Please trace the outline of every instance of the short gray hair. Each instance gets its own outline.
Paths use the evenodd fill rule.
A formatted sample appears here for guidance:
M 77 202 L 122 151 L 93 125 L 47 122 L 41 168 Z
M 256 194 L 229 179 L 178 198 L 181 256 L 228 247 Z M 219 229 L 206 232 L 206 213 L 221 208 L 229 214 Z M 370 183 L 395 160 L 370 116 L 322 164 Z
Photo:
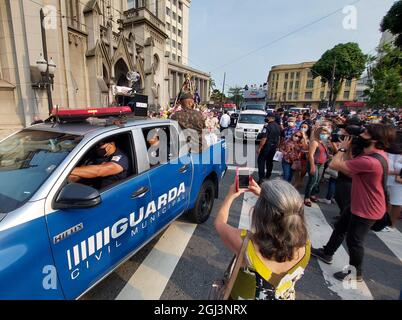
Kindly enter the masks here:
M 285 181 L 280 179 L 275 179 L 263 183 L 261 187 L 261 194 L 255 206 L 252 216 L 252 225 L 255 232 L 253 236 L 253 241 L 259 246 L 261 254 L 267 259 L 273 259 L 278 262 L 293 261 L 295 250 L 305 246 L 308 239 L 308 235 L 304 215 L 304 204 L 302 198 L 297 190 L 292 185 Z

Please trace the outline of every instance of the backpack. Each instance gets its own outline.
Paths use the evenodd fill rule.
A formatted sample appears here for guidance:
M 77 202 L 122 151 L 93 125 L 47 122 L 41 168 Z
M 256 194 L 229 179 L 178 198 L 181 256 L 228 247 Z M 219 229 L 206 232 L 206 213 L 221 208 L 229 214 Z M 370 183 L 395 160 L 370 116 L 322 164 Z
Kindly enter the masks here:
M 387 184 L 388 172 L 388 164 L 385 158 L 381 155 L 377 153 L 376 153 L 369 155 L 369 156 L 376 159 L 381 163 L 383 170 L 383 177 L 382 184 L 385 196 L 386 205 L 389 201 L 389 197 L 386 185 Z M 373 226 L 372 225 L 371 230 L 378 232 L 382 231 L 385 227 L 391 226 L 391 219 L 388 212 L 385 212 L 384 216 L 379 220 L 377 220 Z

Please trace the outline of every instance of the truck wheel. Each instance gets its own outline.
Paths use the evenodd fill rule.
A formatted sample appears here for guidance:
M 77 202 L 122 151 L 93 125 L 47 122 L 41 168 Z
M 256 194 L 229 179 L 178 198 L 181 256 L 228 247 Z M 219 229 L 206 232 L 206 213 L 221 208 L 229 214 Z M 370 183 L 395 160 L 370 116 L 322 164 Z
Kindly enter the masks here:
M 191 220 L 193 222 L 197 224 L 201 224 L 207 221 L 211 213 L 213 206 L 216 193 L 215 187 L 214 183 L 210 180 L 206 180 L 201 187 L 200 191 L 197 198 L 194 208 L 188 212 L 188 216 Z

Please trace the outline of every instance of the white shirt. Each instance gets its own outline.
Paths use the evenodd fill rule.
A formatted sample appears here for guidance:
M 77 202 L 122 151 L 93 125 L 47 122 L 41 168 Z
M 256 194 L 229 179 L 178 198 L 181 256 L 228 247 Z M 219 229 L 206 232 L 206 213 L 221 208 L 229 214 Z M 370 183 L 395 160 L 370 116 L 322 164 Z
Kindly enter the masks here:
M 224 128 L 228 128 L 230 124 L 231 120 L 230 116 L 228 114 L 224 114 L 224 116 L 223 114 L 220 120 L 220 126 Z
M 387 156 L 388 154 L 389 171 L 391 172 L 395 172 L 395 170 L 398 174 L 402 168 L 402 155 L 392 154 L 388 153 Z M 387 186 L 400 186 L 402 189 L 402 184 L 397 183 L 395 180 L 395 174 L 393 174 L 388 176 Z

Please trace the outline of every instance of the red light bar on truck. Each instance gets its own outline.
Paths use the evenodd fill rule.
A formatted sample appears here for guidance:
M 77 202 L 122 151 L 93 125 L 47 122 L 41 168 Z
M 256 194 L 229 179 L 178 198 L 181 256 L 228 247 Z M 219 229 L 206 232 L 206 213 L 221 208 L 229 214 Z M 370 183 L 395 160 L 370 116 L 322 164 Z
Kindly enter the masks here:
M 75 118 L 90 117 L 109 116 L 132 113 L 131 107 L 125 106 L 123 107 L 117 107 L 99 108 L 77 109 L 58 109 L 54 108 L 51 115 L 63 118 Z

